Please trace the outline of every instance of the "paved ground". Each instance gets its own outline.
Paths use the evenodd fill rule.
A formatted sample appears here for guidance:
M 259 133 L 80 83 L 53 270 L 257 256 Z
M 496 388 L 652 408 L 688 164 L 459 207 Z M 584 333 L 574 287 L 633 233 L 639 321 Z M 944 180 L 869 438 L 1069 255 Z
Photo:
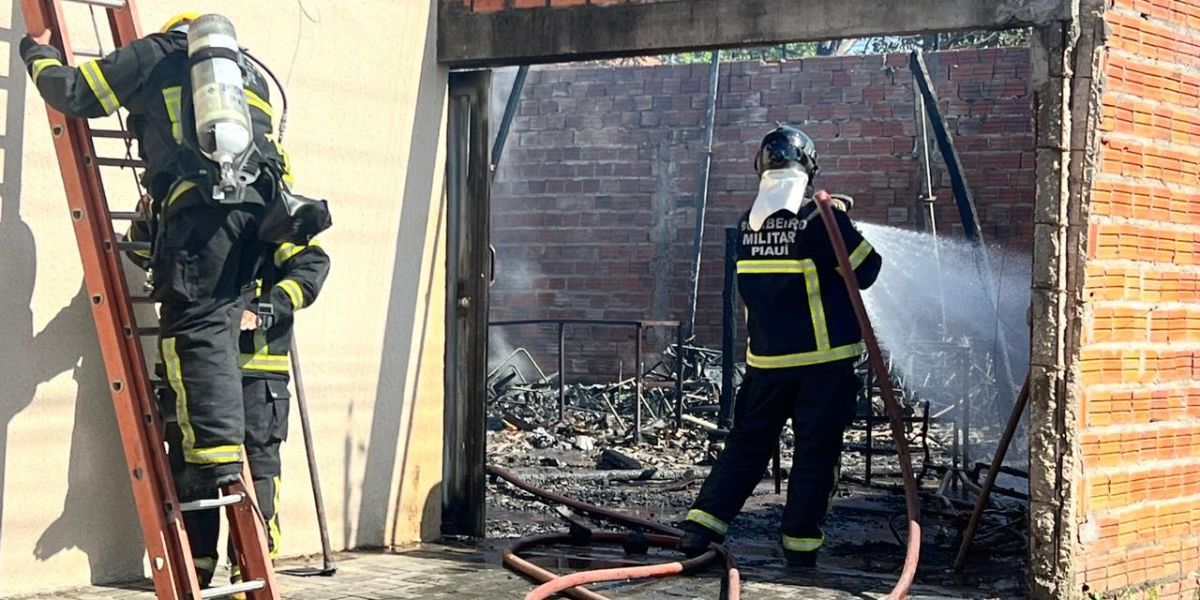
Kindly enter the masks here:
M 338 556 L 338 573 L 333 577 L 304 577 L 295 574 L 310 564 L 302 560 L 283 561 L 280 565 L 283 597 L 292 600 L 382 600 L 386 599 L 457 600 L 489 600 L 501 598 L 522 598 L 533 586 L 500 568 L 495 552 L 435 546 L 391 553 L 347 553 Z M 890 578 L 848 571 L 824 570 L 814 576 L 800 577 L 780 571 L 772 561 L 750 561 L 745 566 L 743 597 L 750 599 L 858 600 L 882 598 L 891 584 Z M 614 599 L 629 598 L 670 600 L 705 599 L 715 600 L 719 595 L 719 580 L 715 572 L 699 576 L 633 584 L 618 584 L 591 588 Z M 152 600 L 154 596 L 144 582 L 120 587 L 92 587 L 61 591 L 45 595 L 22 597 L 22 600 L 109 600 Z M 943 600 L 979 597 L 926 588 L 917 590 L 913 600 Z

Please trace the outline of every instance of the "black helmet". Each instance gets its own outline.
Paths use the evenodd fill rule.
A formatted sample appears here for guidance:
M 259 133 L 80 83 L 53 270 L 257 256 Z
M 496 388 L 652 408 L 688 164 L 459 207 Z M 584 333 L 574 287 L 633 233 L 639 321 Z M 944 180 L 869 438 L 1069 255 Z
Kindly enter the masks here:
M 811 181 L 819 171 L 815 144 L 809 136 L 795 127 L 781 125 L 763 137 L 759 151 L 755 158 L 755 170 L 759 175 L 768 170 L 787 168 L 794 164 L 805 170 Z

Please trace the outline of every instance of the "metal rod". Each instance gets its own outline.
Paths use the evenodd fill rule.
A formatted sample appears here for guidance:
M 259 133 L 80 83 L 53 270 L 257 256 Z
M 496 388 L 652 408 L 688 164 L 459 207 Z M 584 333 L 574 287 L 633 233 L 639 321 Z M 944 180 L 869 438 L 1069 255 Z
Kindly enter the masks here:
M 772 458 L 772 468 L 775 494 L 780 494 L 782 490 L 781 453 L 782 439 L 780 439 L 776 444 L 774 454 Z
M 709 190 L 717 100 L 719 89 L 720 52 L 714 50 L 711 54 L 709 77 L 709 93 L 705 124 L 704 141 L 705 149 L 701 165 L 700 182 L 701 188 L 696 202 L 692 260 L 689 283 L 685 338 L 691 340 L 695 333 L 695 322 L 700 268 L 703 243 L 704 223 Z
M 208 588 L 201 591 L 200 599 L 206 600 L 229 597 L 239 594 L 263 589 L 266 587 L 266 583 L 260 580 L 255 580 L 218 587 Z
M 877 375 L 885 407 L 891 424 L 905 490 L 908 533 L 906 556 L 900 577 L 886 600 L 903 600 L 907 595 L 915 576 L 920 552 L 920 511 L 916 480 L 913 473 L 911 459 L 902 421 L 902 413 L 894 391 L 882 353 L 859 289 L 844 241 L 834 217 L 831 197 L 823 189 L 814 195 L 829 239 L 834 251 L 850 300 L 855 312 L 868 353 L 870 364 Z
M 318 525 L 323 557 L 323 568 L 320 574 L 327 576 L 334 574 L 337 569 L 331 548 L 327 521 L 315 452 L 315 446 L 313 442 L 312 429 L 305 388 L 302 375 L 296 337 L 294 333 L 291 339 L 289 353 L 297 400 L 297 407 L 300 414 L 301 426 Z
M 125 8 L 126 4 L 126 0 L 66 0 L 67 2 L 108 8 L 119 9 Z
M 965 178 L 965 170 L 941 111 L 937 95 L 922 52 L 918 49 L 910 53 L 910 65 L 916 84 L 924 102 L 925 110 L 935 118 L 929 120 L 948 171 L 965 235 L 969 240 L 982 244 L 983 240 L 980 223 L 972 194 Z
M 733 388 L 736 323 L 735 307 L 736 301 L 736 268 L 738 233 L 736 228 L 728 227 L 725 231 L 725 247 L 722 325 L 722 383 L 720 395 L 720 406 L 718 416 L 718 427 L 727 433 L 733 426 L 733 417 L 735 397 Z
M 977 269 L 997 321 L 999 320 L 999 309 L 996 291 L 997 286 L 991 276 L 991 265 L 973 197 L 967 184 L 964 168 L 941 110 L 936 92 L 922 53 L 918 48 L 910 56 L 910 66 L 923 99 L 926 111 L 933 116 L 929 120 L 949 174 L 965 236 L 975 244 L 977 250 L 975 254 Z M 997 341 L 997 361 L 1001 370 L 996 379 L 998 390 L 1002 397 L 1013 397 L 1014 392 L 1012 388 L 1013 376 L 1003 329 L 996 328 Z
M 97 166 L 106 167 L 133 168 L 142 168 L 146 167 L 145 161 L 136 159 L 101 157 L 96 157 L 92 160 Z
M 124 130 L 110 130 L 92 129 L 91 133 L 94 138 L 120 139 L 129 140 L 133 139 L 132 134 Z
M 181 512 L 191 512 L 215 509 L 238 503 L 245 499 L 244 495 L 235 493 L 216 498 L 204 499 L 180 503 L 179 508 Z
M 635 386 L 636 390 L 635 407 L 634 440 L 635 444 L 641 444 L 643 440 L 642 435 L 643 416 L 642 412 L 643 390 L 643 347 L 642 343 L 643 331 L 640 323 L 636 329 L 635 354 Z
M 865 485 L 869 487 L 872 481 L 873 471 L 874 445 L 873 444 L 873 430 L 875 422 L 874 416 L 874 408 L 872 396 L 873 374 L 869 368 L 866 375 L 865 395 L 866 403 L 866 443 L 865 454 L 864 475 Z
M 143 222 L 147 220 L 142 212 L 135 211 L 111 211 L 109 215 L 112 220 L 121 220 Z
M 566 403 L 565 390 L 565 323 L 561 321 L 558 326 L 558 418 L 560 422 L 564 419 Z
M 615 320 L 593 319 L 527 319 L 521 320 L 490 321 L 488 327 L 556 324 L 620 326 L 667 327 L 677 327 L 681 321 L 669 320 Z
M 915 82 L 916 77 L 914 73 L 914 98 L 915 116 L 920 132 L 920 149 L 917 153 L 924 175 L 923 190 L 918 199 L 925 209 L 926 228 L 931 237 L 935 266 L 935 276 L 937 280 L 939 305 L 940 309 L 939 334 L 944 335 L 946 322 L 945 298 L 943 276 L 940 257 L 940 244 L 938 235 L 934 189 L 932 181 L 932 165 L 930 157 L 928 114 L 924 104 L 919 86 Z
M 685 399 L 683 389 L 685 363 L 684 356 L 684 330 L 682 325 L 676 328 L 677 335 L 676 370 L 675 386 L 676 398 L 675 414 L 676 428 L 678 429 L 682 428 L 684 407 Z
M 505 109 L 491 153 L 491 176 L 494 180 L 503 153 L 513 120 L 517 112 L 529 69 L 529 65 L 521 65 L 518 69 L 512 88 L 508 97 Z
M 1006 455 L 1021 419 L 1030 396 L 1030 382 L 1027 378 L 1015 403 L 985 479 L 966 529 L 956 558 L 953 565 L 955 571 L 960 570 L 964 564 L 975 535 L 983 513 L 1002 467 Z

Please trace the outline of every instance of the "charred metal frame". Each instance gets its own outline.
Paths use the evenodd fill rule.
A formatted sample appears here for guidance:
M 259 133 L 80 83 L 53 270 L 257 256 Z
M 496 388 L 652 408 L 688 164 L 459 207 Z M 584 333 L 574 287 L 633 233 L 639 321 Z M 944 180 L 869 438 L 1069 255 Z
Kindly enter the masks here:
M 581 325 L 619 327 L 632 327 L 635 331 L 635 404 L 634 435 L 635 443 L 642 444 L 642 410 L 644 379 L 645 374 L 644 365 L 643 333 L 646 329 L 659 327 L 676 329 L 676 364 L 674 385 L 676 398 L 674 419 L 676 427 L 682 427 L 684 401 L 683 384 L 685 363 L 684 354 L 684 329 L 681 322 L 668 320 L 613 320 L 591 319 L 529 319 L 519 320 L 495 321 L 488 323 L 488 327 L 505 327 L 535 325 L 556 325 L 558 337 L 557 354 L 558 375 L 558 418 L 561 422 L 565 418 L 566 404 L 566 367 L 565 334 L 567 325 Z

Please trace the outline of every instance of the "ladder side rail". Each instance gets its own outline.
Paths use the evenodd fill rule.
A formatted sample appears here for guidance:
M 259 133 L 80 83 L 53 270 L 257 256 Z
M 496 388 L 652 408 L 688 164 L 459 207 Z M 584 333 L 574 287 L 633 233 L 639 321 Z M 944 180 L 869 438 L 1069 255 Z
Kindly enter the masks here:
M 182 531 L 182 520 L 169 515 L 164 504 L 164 484 L 171 485 L 169 477 L 164 481 L 159 465 L 166 465 L 162 451 L 154 447 L 157 438 L 147 436 L 147 427 L 155 425 L 146 390 L 148 384 L 140 348 L 132 349 L 126 340 L 133 334 L 128 295 L 117 254 L 99 175 L 93 163 L 94 152 L 87 121 L 67 118 L 47 105 L 47 112 L 79 249 L 102 357 L 130 475 L 130 480 L 149 557 L 157 596 L 161 599 L 181 599 L 200 594 L 189 552 L 184 551 L 176 531 Z M 22 0 L 22 9 L 30 30 L 51 29 L 68 64 L 72 63 L 69 36 L 63 27 L 64 19 L 61 4 L 55 0 Z
M 174 554 L 170 563 L 177 566 L 174 575 L 184 590 L 190 590 L 193 598 L 199 598 L 199 583 L 169 462 L 160 445 L 165 436 L 165 428 L 157 408 L 152 403 L 156 395 L 148 373 L 135 315 L 125 279 L 121 255 L 109 246 L 108 258 L 123 290 L 118 308 L 128 328 L 123 331 L 123 340 L 133 360 L 132 367 L 141 373 L 132 380 L 140 390 L 137 396 L 141 403 L 146 438 L 156 445 L 151 457 L 160 485 L 162 509 L 170 526 L 163 532 L 174 541 L 168 546 Z M 122 8 L 109 8 L 105 11 L 115 47 L 125 46 L 139 38 L 140 34 L 136 7 L 133 0 L 127 0 Z M 102 223 L 107 224 L 110 237 L 112 218 L 97 167 L 90 170 L 96 180 L 100 194 L 94 197 L 98 210 L 104 213 Z M 89 137 L 88 147 L 91 157 L 96 156 Z

